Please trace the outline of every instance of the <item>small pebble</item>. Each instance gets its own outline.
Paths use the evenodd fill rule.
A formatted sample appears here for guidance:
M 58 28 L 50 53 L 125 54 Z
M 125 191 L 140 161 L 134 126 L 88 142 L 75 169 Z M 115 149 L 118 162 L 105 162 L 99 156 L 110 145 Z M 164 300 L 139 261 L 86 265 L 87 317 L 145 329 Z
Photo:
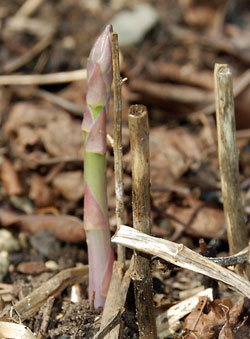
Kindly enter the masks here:
M 46 271 L 47 271 L 47 269 L 44 263 L 39 261 L 40 262 L 24 262 L 20 263 L 17 267 L 17 271 L 18 271 L 24 274 L 35 275 L 42 273 Z
M 60 244 L 59 243 L 55 238 L 54 234 L 51 232 L 47 231 L 43 231 L 34 235 L 30 237 L 30 242 L 33 248 L 37 250 L 38 252 L 39 253 L 49 258 L 54 255 L 55 252 L 60 248 Z
M 1 229 L 0 232 L 0 251 L 7 251 L 8 253 L 12 252 L 17 251 L 20 249 L 20 246 L 17 240 L 13 237 L 12 233 L 5 229 Z
M 2 282 L 5 276 L 8 272 L 9 264 L 8 256 L 8 252 L 6 251 L 1 251 L 0 254 L 0 282 Z
M 58 270 L 58 266 L 59 267 L 57 263 L 55 261 L 51 260 L 50 260 L 46 262 L 45 265 L 48 270 L 54 271 Z
M 122 46 L 131 45 L 139 43 L 142 41 L 146 33 L 156 25 L 159 19 L 158 14 L 154 8 L 148 4 L 143 3 L 137 6 L 132 10 L 123 10 L 117 14 L 112 18 L 110 22 L 113 26 L 114 32 L 118 33 L 119 39 L 119 45 Z

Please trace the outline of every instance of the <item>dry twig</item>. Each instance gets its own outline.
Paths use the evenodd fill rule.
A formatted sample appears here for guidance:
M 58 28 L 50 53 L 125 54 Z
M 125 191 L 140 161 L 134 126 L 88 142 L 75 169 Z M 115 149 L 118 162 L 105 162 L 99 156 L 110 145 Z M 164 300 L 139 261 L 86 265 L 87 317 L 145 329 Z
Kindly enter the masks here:
M 15 59 L 8 62 L 4 65 L 3 66 L 1 71 L 5 73 L 11 73 L 15 71 L 23 66 L 29 62 L 37 55 L 40 53 L 50 45 L 52 41 L 53 36 L 54 35 L 50 34 L 49 35 L 44 37 L 25 53 Z
M 52 296 L 47 299 L 47 302 L 44 310 L 42 324 L 41 322 L 40 330 L 38 335 L 38 339 L 42 339 L 44 336 L 47 330 L 51 315 L 52 309 L 54 304 L 55 298 L 56 297 Z
M 15 16 L 16 17 L 28 17 L 32 15 L 42 4 L 42 2 L 45 0 L 26 0 L 16 13 Z
M 62 72 L 46 74 L 21 75 L 6 75 L 0 76 L 0 86 L 19 85 L 44 85 L 53 84 L 66 83 L 75 81 L 84 80 L 86 79 L 86 70 L 84 69 L 80 69 L 82 70 L 78 70 L 66 72 Z
M 113 148 L 114 152 L 114 161 L 115 181 L 116 203 L 116 209 L 117 229 L 124 223 L 124 215 L 123 186 L 123 182 L 122 177 L 123 173 L 122 162 L 122 158 L 123 154 L 122 149 L 122 107 L 121 86 L 121 82 L 119 62 L 119 52 L 118 37 L 117 33 L 112 33 L 112 50 L 113 72 L 114 94 L 114 144 Z M 124 263 L 125 261 L 125 248 L 119 245 L 118 246 L 117 253 L 119 262 Z
M 60 107 L 69 112 L 73 115 L 81 117 L 83 117 L 84 112 L 84 108 L 79 105 L 75 104 L 75 103 L 61 97 L 59 95 L 53 94 L 48 91 L 40 89 L 30 86 L 16 86 L 12 89 L 16 92 L 21 96 L 33 96 L 39 98 L 41 98 Z

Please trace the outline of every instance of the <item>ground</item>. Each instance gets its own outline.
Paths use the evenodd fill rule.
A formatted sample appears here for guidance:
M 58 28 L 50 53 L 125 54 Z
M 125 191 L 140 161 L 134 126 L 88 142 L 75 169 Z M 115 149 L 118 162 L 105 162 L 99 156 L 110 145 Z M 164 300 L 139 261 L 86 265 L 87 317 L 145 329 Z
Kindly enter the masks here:
M 83 213 L 83 139 L 81 124 L 85 104 L 86 80 L 83 74 L 75 80 L 75 73 L 67 73 L 64 83 L 58 83 L 56 73 L 85 69 L 91 47 L 105 25 L 124 9 L 134 11 L 136 4 L 132 1 L 83 1 L 79 0 L 33 1 L 27 7 L 22 7 L 28 0 L 2 0 L 0 4 L 0 67 L 1 71 L 0 80 L 0 162 L 1 170 L 0 197 L 1 259 L 4 267 L 0 267 L 1 283 L 1 311 L 21 300 L 56 274 L 71 267 L 82 267 L 87 264 L 87 245 L 82 225 Z M 239 177 L 243 212 L 248 227 L 249 205 L 250 143 L 250 120 L 249 116 L 250 78 L 248 71 L 250 60 L 249 30 L 250 6 L 247 0 L 236 1 L 158 0 L 136 1 L 150 6 L 157 18 L 140 37 L 138 41 L 121 47 L 121 76 L 127 78 L 122 87 L 123 106 L 124 198 L 126 213 L 126 224 L 132 226 L 131 167 L 127 114 L 130 104 L 144 104 L 148 107 L 150 127 L 151 208 L 152 235 L 183 244 L 208 256 L 223 256 L 229 253 L 220 185 L 214 100 L 213 70 L 215 63 L 228 64 L 232 73 L 235 92 L 235 109 L 237 146 L 239 150 Z M 168 337 L 229 338 L 249 338 L 249 313 L 248 300 L 225 286 L 195 273 L 169 266 L 154 259 L 152 263 L 153 271 L 153 290 L 157 316 L 174 305 L 208 287 L 213 287 L 215 302 L 203 299 L 205 310 L 197 315 L 197 309 L 176 323 L 176 331 Z M 24 324 L 44 338 L 91 338 L 99 331 L 102 309 L 94 310 L 87 300 L 88 294 L 88 280 L 81 279 L 74 285 L 80 296 L 74 304 L 71 285 L 67 285 L 59 292 L 52 292 L 53 301 L 48 298 L 34 315 L 25 317 Z M 116 228 L 113 148 L 109 142 L 107 158 L 108 193 L 110 228 L 113 235 Z M 130 287 L 123 320 L 125 324 L 124 338 L 138 338 L 132 287 Z M 34 76 L 29 84 L 23 85 L 21 78 L 13 78 L 15 74 L 44 74 L 55 73 L 53 80 L 43 83 Z M 107 124 L 108 134 L 113 135 L 113 98 Z M 42 329 L 42 320 L 47 314 L 48 324 Z M 139 20 L 150 22 L 150 16 Z M 131 259 L 131 249 L 126 258 Z

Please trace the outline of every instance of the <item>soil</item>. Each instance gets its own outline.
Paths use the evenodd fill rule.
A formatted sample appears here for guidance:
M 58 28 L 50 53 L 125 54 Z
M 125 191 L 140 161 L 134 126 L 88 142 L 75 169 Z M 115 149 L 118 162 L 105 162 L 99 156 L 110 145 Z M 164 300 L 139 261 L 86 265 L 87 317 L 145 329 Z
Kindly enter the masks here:
M 249 31 L 250 9 L 248 1 L 180 1 L 149 0 L 137 2 L 150 4 L 158 15 L 158 21 L 135 45 L 121 46 L 121 76 L 128 79 L 123 86 L 123 125 L 124 179 L 126 225 L 132 226 L 132 184 L 128 125 L 126 120 L 130 104 L 144 104 L 148 107 L 150 126 L 151 206 L 152 222 L 152 235 L 180 243 L 207 256 L 223 256 L 229 253 L 223 209 L 218 160 L 213 85 L 213 69 L 215 63 L 227 63 L 231 69 L 235 88 L 245 79 L 245 84 L 235 97 L 237 144 L 239 149 L 240 187 L 244 215 L 249 229 L 250 121 L 249 115 L 250 99 L 250 80 L 247 73 L 250 63 Z M 23 85 L 18 82 L 0 86 L 0 161 L 1 171 L 0 194 L 0 231 L 7 231 L 11 239 L 0 244 L 0 255 L 5 266 L 0 269 L 0 308 L 3 313 L 56 274 L 66 269 L 88 265 L 86 238 L 82 227 L 83 211 L 83 149 L 81 125 L 85 102 L 86 79 L 56 84 Z M 24 0 L 2 0 L 0 6 L 0 70 L 0 85 L 4 75 L 25 74 L 33 75 L 71 71 L 85 68 L 90 50 L 97 36 L 114 15 L 125 9 L 133 10 L 135 3 L 130 0 L 117 1 L 45 0 L 32 12 L 19 13 Z M 155 257 L 152 261 L 153 289 L 156 316 L 196 292 L 199 287 L 212 287 L 217 304 L 207 301 L 203 317 L 196 317 L 197 323 L 185 314 L 175 332 L 168 336 L 174 338 L 191 338 L 193 334 L 200 338 L 250 338 L 248 301 L 223 285 L 190 271 L 183 270 L 160 262 Z M 35 314 L 22 321 L 35 335 L 44 338 L 93 338 L 100 328 L 102 308 L 95 310 L 88 300 L 88 282 L 82 282 L 68 285 L 52 299 L 47 299 Z M 131 284 L 122 318 L 124 338 L 138 338 L 133 288 Z M 114 164 L 112 146 L 108 143 L 107 172 L 110 227 L 113 236 L 116 226 L 115 207 Z M 113 100 L 111 99 L 107 128 L 109 135 L 113 135 Z M 32 48 L 40 41 L 45 41 L 39 52 L 32 52 Z M 12 316 L 13 320 L 23 319 L 21 314 Z M 131 259 L 132 251 L 127 250 L 127 259 Z M 42 326 L 47 315 L 47 326 Z M 63 99 L 71 106 L 65 107 Z M 78 296 L 75 303 L 73 293 Z

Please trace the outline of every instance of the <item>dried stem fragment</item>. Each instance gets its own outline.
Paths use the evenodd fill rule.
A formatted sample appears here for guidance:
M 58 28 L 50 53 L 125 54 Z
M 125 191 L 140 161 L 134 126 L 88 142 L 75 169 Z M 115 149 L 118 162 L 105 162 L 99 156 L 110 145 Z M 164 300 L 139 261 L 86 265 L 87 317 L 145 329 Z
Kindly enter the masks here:
M 122 149 L 122 107 L 121 86 L 121 82 L 119 62 L 119 52 L 118 37 L 117 33 L 112 33 L 112 51 L 113 73 L 114 95 L 114 144 L 113 148 L 114 154 L 115 185 L 116 199 L 116 211 L 117 227 L 124 223 L 124 210 L 123 191 L 124 193 L 122 176 L 123 172 L 122 165 L 122 158 L 123 154 Z M 124 263 L 125 261 L 125 249 L 122 245 L 118 245 L 117 253 L 119 262 Z

